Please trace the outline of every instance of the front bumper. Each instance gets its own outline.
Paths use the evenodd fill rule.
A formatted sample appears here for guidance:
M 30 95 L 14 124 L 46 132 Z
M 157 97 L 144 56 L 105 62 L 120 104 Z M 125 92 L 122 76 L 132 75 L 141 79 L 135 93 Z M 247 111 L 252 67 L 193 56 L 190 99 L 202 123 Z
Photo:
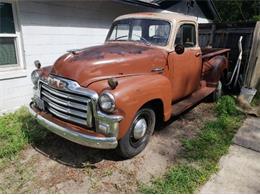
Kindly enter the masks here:
M 64 127 L 53 122 L 49 120 L 48 120 L 39 114 L 33 108 L 33 104 L 31 103 L 29 107 L 29 110 L 31 114 L 35 117 L 39 124 L 40 124 L 52 132 L 73 142 L 86 146 L 94 148 L 105 149 L 112 149 L 116 148 L 118 144 L 117 139 L 116 137 L 98 137 L 81 133 L 74 131 L 74 130 L 67 127 Z

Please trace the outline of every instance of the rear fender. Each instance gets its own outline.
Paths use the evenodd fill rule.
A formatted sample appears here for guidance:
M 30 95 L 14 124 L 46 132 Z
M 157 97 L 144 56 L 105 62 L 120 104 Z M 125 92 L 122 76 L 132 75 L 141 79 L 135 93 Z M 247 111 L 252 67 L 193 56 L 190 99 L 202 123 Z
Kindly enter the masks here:
M 203 62 L 202 79 L 206 81 L 208 86 L 216 86 L 223 75 L 225 70 L 228 68 L 228 62 L 227 57 L 223 56 L 216 56 L 212 58 Z

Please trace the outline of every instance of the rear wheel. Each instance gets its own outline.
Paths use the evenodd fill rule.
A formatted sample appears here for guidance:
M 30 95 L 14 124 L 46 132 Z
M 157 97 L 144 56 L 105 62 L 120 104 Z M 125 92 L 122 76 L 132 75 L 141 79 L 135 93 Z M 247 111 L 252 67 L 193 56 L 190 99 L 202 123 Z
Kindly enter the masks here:
M 124 158 L 130 158 L 138 154 L 142 151 L 143 151 L 149 141 L 149 139 L 153 132 L 155 127 L 155 121 L 156 119 L 155 114 L 153 110 L 149 108 L 141 108 L 137 113 L 128 131 L 124 137 L 120 140 L 119 139 L 118 151 L 120 155 Z

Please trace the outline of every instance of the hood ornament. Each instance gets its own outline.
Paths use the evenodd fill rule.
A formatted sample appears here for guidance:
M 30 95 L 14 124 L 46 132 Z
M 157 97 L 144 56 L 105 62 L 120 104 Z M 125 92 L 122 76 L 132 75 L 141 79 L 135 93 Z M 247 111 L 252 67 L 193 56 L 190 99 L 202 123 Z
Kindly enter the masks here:
M 61 80 L 57 78 L 53 77 L 48 77 L 47 80 L 48 85 L 53 87 L 57 89 L 64 89 L 66 85 L 66 83 L 65 83 Z
M 71 53 L 74 55 L 78 54 L 80 52 L 78 51 L 82 51 L 79 49 L 71 49 L 73 50 L 69 50 L 66 52 Z
M 82 48 L 80 49 L 75 49 L 67 50 L 67 52 L 73 54 L 74 55 L 78 54 L 86 48 Z
M 69 53 L 64 60 L 64 62 L 70 58 L 71 57 L 75 55 L 79 54 L 80 51 L 82 51 L 82 49 L 73 49 L 71 50 L 67 50 L 68 54 Z

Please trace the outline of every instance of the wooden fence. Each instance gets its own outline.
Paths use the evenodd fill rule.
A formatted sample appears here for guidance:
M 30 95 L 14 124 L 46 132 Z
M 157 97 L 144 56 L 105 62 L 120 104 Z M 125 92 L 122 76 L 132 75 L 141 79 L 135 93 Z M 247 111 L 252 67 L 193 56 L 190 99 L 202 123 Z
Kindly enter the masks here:
M 252 44 L 249 60 L 246 73 L 245 80 L 244 84 L 249 87 L 255 88 L 259 90 L 260 92 L 260 21 L 258 21 L 255 28 Z
M 243 36 L 242 45 L 243 49 L 243 53 L 241 67 L 242 75 L 244 79 L 246 72 L 250 54 L 254 31 L 256 24 L 255 22 L 253 23 L 234 23 L 230 24 L 220 23 L 216 24 L 212 23 L 206 24 L 199 24 L 199 41 L 201 47 L 211 46 L 214 48 L 230 48 L 231 50 L 229 58 L 231 66 L 231 70 L 233 69 L 236 63 L 239 54 L 238 43 L 240 36 Z

